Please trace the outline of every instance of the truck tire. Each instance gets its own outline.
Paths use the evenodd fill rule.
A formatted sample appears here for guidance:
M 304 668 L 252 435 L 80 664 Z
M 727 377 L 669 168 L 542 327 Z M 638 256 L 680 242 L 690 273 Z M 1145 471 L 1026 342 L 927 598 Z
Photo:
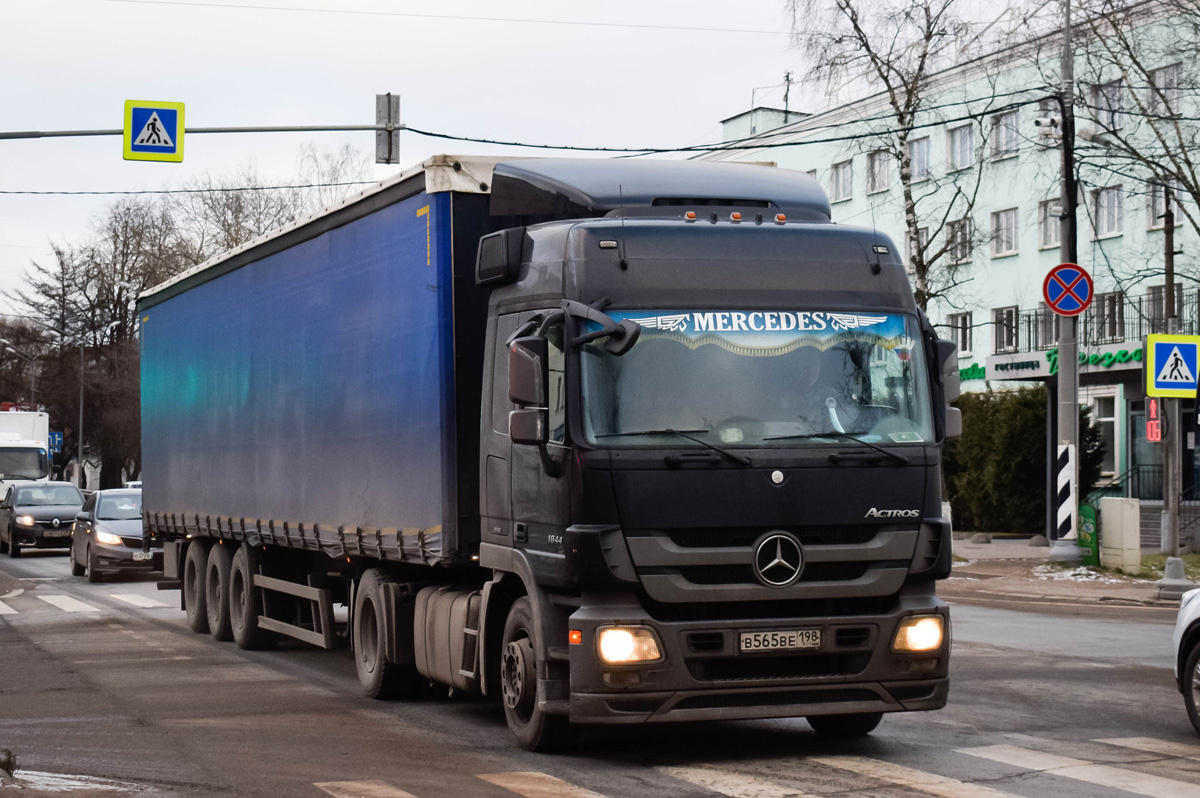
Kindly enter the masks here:
M 500 655 L 500 684 L 507 724 L 518 744 L 525 749 L 538 752 L 561 750 L 571 744 L 571 726 L 566 716 L 547 714 L 538 708 L 538 686 L 536 652 L 534 644 L 534 627 L 531 605 L 527 597 L 521 597 L 511 607 L 504 627 Z
M 205 589 L 205 602 L 208 628 L 214 639 L 221 641 L 233 640 L 230 619 L 229 581 L 232 559 L 231 546 L 219 543 L 210 548 L 206 562 L 204 585 Z
M 398 581 L 380 569 L 369 569 L 361 577 L 356 591 L 353 612 L 352 644 L 357 673 L 364 692 L 368 697 L 382 700 L 415 698 L 427 693 L 428 680 L 421 676 L 414 665 L 389 662 L 386 658 L 390 636 L 398 633 L 394 628 L 388 628 L 387 619 L 391 613 L 385 612 L 385 602 L 389 600 L 382 586 L 387 583 Z
M 263 614 L 261 590 L 253 586 L 253 576 L 256 570 L 249 545 L 241 545 L 233 556 L 228 579 L 228 614 L 233 639 L 238 647 L 245 650 L 259 650 L 273 647 L 278 641 L 277 633 L 261 628 L 259 621 Z
M 832 738 L 848 738 L 864 736 L 874 730 L 882 720 L 883 713 L 877 712 L 870 713 L 812 716 L 806 718 L 809 724 L 819 736 Z
M 210 542 L 200 539 L 193 539 L 188 546 L 183 567 L 182 589 L 188 624 L 193 632 L 204 633 L 209 632 L 204 580 L 204 576 Z

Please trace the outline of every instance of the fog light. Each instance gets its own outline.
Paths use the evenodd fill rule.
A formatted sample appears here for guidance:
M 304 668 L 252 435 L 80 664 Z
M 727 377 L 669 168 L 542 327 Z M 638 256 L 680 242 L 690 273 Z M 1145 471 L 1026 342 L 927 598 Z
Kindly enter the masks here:
M 24 515 L 16 518 L 16 524 L 22 526 L 35 526 L 35 521 L 32 516 Z
M 119 536 L 100 531 L 95 532 L 96 540 L 101 543 L 111 545 L 121 545 L 122 542 Z
M 937 650 L 941 646 L 943 638 L 943 620 L 941 616 L 913 616 L 904 619 L 898 626 L 893 645 L 893 651 L 897 653 L 906 653 L 927 652 Z
M 610 627 L 601 630 L 597 638 L 597 653 L 602 662 L 609 664 L 622 664 L 654 662 L 663 659 L 656 635 L 652 630 L 642 627 Z

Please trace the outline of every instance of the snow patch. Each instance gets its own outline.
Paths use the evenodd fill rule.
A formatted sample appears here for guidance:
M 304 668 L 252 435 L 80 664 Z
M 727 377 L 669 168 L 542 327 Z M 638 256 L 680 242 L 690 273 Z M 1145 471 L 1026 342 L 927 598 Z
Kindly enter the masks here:
M 1038 565 L 1033 570 L 1034 575 L 1040 580 L 1084 582 L 1107 584 L 1126 584 L 1129 580 L 1100 572 L 1085 566 L 1077 566 L 1066 570 L 1049 565 Z

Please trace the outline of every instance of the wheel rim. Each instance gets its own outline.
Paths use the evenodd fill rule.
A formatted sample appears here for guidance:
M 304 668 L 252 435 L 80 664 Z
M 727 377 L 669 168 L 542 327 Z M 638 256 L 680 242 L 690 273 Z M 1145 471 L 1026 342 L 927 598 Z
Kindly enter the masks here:
M 230 605 L 229 609 L 232 623 L 235 627 L 241 627 L 243 619 L 243 603 L 245 600 L 245 587 L 240 572 L 235 570 L 230 576 Z
M 535 674 L 533 666 L 534 658 L 532 643 L 528 636 L 508 643 L 505 649 L 501 665 L 501 680 L 502 694 L 506 707 L 523 720 L 528 720 L 532 715 L 536 691 Z
M 217 567 L 209 568 L 208 583 L 209 594 L 212 597 L 209 606 L 215 608 L 220 607 L 221 597 L 220 575 Z
M 1193 670 L 1191 678 L 1191 693 L 1193 705 L 1200 709 L 1200 662 L 1198 662 Z
M 379 638 L 377 614 L 372 600 L 365 600 L 360 610 L 359 657 L 367 672 L 371 672 L 375 670 L 379 649 Z

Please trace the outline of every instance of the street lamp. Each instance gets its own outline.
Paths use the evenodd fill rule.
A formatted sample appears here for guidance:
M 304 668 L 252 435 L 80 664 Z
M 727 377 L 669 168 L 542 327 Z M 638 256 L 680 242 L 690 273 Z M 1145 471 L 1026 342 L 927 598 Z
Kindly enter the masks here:
M 31 410 L 36 412 L 37 408 L 35 396 L 35 384 L 36 372 L 33 365 L 36 361 L 36 357 L 29 355 L 18 348 L 6 339 L 0 337 L 0 345 L 22 358 L 30 365 L 30 388 L 29 405 Z

